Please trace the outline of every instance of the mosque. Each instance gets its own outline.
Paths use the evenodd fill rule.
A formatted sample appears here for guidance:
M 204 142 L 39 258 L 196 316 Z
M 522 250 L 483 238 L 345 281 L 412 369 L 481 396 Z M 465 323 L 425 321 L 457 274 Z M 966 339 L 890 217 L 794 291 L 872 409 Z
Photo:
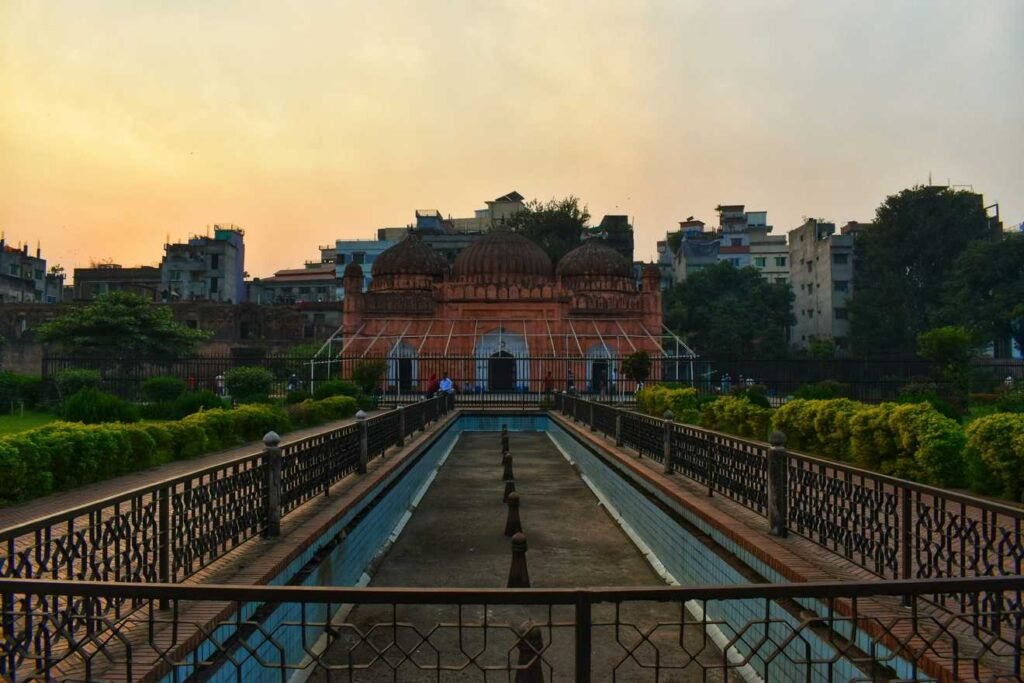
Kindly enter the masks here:
M 404 392 L 424 390 L 431 378 L 448 373 L 460 391 L 533 391 L 575 389 L 582 391 L 633 390 L 630 379 L 619 374 L 619 359 L 644 350 L 654 360 L 665 358 L 665 342 L 658 267 L 652 263 L 643 268 L 638 288 L 629 261 L 598 238 L 588 240 L 564 256 L 555 267 L 543 249 L 521 235 L 499 228 L 462 250 L 451 267 L 446 259 L 412 234 L 376 258 L 368 291 L 362 293 L 363 273 L 361 265 L 351 263 L 344 270 L 343 362 L 378 357 L 388 360 L 387 390 Z

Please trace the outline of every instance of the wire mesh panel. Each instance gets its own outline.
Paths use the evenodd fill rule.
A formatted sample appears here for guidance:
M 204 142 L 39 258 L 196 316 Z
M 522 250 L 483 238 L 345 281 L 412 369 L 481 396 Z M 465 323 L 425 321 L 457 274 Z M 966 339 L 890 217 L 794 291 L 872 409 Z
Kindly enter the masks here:
M 662 462 L 664 458 L 664 424 L 663 420 L 624 410 L 621 414 L 621 438 L 624 445 L 634 449 L 641 455 L 645 455 L 658 462 Z

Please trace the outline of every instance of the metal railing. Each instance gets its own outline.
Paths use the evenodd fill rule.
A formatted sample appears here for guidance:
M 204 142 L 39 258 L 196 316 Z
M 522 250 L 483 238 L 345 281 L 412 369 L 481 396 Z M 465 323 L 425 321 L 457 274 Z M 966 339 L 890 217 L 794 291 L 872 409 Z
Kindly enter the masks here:
M 791 532 L 804 537 L 886 579 L 947 578 L 998 575 L 1008 576 L 1024 574 L 1024 509 L 892 477 L 830 460 L 787 450 L 784 446 L 745 439 L 595 403 L 577 397 L 558 395 L 555 406 L 565 415 L 600 430 L 622 444 L 661 463 L 666 471 L 676 472 L 705 486 L 709 495 L 720 494 L 765 517 L 773 534 L 782 535 Z M 615 411 L 617 420 L 600 411 Z
M 376 588 L 136 584 L 0 579 L 0 672 L 9 680 L 209 679 L 214 676 L 247 681 L 261 674 L 285 680 L 297 672 L 325 675 L 331 680 L 432 680 L 452 676 L 485 680 L 730 680 L 758 676 L 766 680 L 1020 680 L 1023 577 L 987 577 L 974 579 L 860 583 L 760 584 L 690 587 L 536 589 Z M 956 614 L 935 614 L 915 599 L 931 592 L 964 596 Z M 117 618 L 109 614 L 110 603 L 131 604 L 134 609 Z
M 367 462 L 446 413 L 453 407 L 448 397 L 437 397 L 408 408 L 388 411 L 355 423 L 281 445 L 271 439 L 263 452 L 217 464 L 41 518 L 0 530 L 0 573 L 1 577 L 152 583 L 176 583 L 184 580 L 242 543 L 258 535 L 273 535 L 281 517 L 311 498 L 326 493 L 332 484 L 354 472 L 365 471 Z M 417 411 L 418 418 L 410 421 L 403 419 L 405 410 Z

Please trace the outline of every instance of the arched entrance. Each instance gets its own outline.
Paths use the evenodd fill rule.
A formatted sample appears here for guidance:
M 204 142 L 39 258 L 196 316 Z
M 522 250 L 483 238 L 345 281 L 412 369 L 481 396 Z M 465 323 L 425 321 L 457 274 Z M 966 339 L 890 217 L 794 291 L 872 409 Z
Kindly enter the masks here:
M 591 373 L 592 391 L 604 394 L 608 388 L 609 372 L 609 365 L 607 360 L 601 359 L 599 360 L 592 360 L 590 369 Z
M 488 363 L 488 369 L 489 389 L 493 391 L 514 391 L 516 387 L 516 362 L 514 356 L 506 351 L 499 351 L 490 356 Z
M 389 389 L 396 390 L 401 393 L 409 393 L 417 388 L 417 360 L 415 350 L 407 344 L 401 343 L 392 348 L 388 358 L 388 364 L 387 385 Z

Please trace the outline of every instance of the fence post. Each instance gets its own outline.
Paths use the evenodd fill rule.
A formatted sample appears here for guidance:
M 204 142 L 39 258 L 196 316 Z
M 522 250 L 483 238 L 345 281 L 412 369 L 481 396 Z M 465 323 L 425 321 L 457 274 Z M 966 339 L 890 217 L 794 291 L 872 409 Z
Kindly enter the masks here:
M 620 409 L 616 409 L 615 414 L 615 445 L 619 447 L 623 446 L 622 431 L 622 412 Z
M 590 431 L 594 432 L 598 430 L 597 429 L 594 417 L 595 404 L 592 400 L 589 404 L 589 419 Z
M 396 446 L 400 447 L 404 446 L 406 431 L 406 423 L 404 406 L 400 405 L 397 407 L 398 413 L 398 424 L 399 422 L 398 437 Z M 424 421 L 425 423 L 427 421 L 425 416 Z
M 912 579 L 912 566 L 914 546 L 912 540 L 912 520 L 913 510 L 912 491 L 904 485 L 901 489 L 901 509 L 900 540 L 901 556 L 900 579 Z
M 673 471 L 673 467 L 671 457 L 671 450 L 672 428 L 674 414 L 670 409 L 666 409 L 663 415 L 664 421 L 663 426 L 664 430 L 663 437 L 663 472 L 670 475 Z
M 776 430 L 771 433 L 769 439 L 770 445 L 767 462 L 767 508 L 770 534 L 779 537 L 786 537 L 788 533 L 788 458 L 785 446 L 786 440 L 783 432 Z
M 355 415 L 358 422 L 360 438 L 360 446 L 359 459 L 357 468 L 357 472 L 361 474 L 366 473 L 368 460 L 368 433 L 367 416 L 364 411 L 360 410 Z
M 265 446 L 264 459 L 266 466 L 266 507 L 267 517 L 266 536 L 271 538 L 280 536 L 281 506 L 282 482 L 282 462 L 281 451 L 279 447 L 280 437 L 276 432 L 270 431 L 264 437 L 263 441 Z
M 589 595 L 581 590 L 577 595 L 575 607 L 575 681 L 591 681 L 591 604 Z
M 160 489 L 158 494 L 159 554 L 158 581 L 162 583 L 172 583 L 170 567 L 170 503 L 171 487 L 167 486 Z M 160 599 L 160 609 L 169 609 L 169 599 Z

